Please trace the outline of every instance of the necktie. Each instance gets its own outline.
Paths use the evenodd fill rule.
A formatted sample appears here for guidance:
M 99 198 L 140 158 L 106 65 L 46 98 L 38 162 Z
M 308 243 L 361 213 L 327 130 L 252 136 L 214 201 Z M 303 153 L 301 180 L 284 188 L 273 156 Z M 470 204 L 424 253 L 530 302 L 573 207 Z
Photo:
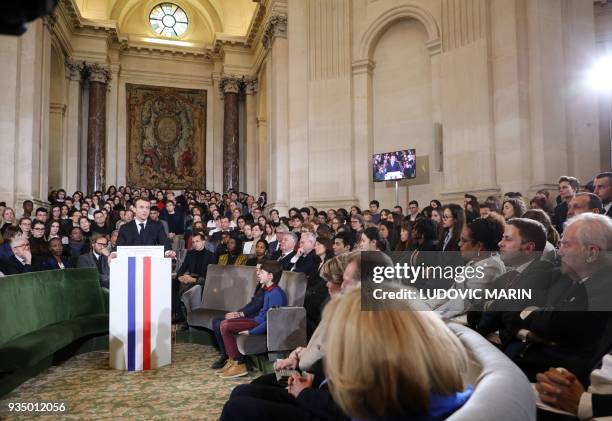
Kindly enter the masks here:
M 102 273 L 102 264 L 101 262 L 102 256 L 98 256 L 96 260 L 96 263 L 98 270 L 99 273 Z
M 140 226 L 139 233 L 139 237 L 142 238 L 144 229 L 144 223 L 139 223 L 139 228 Z

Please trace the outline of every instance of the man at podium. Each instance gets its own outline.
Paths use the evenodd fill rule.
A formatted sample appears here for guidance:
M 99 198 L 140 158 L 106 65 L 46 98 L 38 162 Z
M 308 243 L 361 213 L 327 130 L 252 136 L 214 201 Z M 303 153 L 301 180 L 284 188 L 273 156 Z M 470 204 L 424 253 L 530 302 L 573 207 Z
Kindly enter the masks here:
M 117 242 L 117 246 L 164 246 L 165 253 L 165 257 L 175 258 L 176 254 L 171 248 L 171 244 L 161 222 L 149 219 L 150 207 L 150 201 L 138 197 L 135 204 L 136 210 L 134 220 L 125 224 L 120 227 Z

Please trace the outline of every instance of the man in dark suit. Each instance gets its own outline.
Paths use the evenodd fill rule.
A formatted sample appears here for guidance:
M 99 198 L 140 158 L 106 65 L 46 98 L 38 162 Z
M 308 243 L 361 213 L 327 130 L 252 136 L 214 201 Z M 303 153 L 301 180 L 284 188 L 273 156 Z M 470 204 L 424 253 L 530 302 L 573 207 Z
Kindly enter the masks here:
M 223 215 L 220 219 L 220 225 L 221 223 L 220 229 L 212 233 L 211 240 L 215 243 L 219 243 L 221 239 L 221 234 L 225 232 L 230 233 L 231 233 L 232 229 L 230 226 L 230 221 L 228 217 Z
M 607 216 L 612 218 L 612 172 L 605 172 L 597 175 L 594 181 L 594 193 L 601 199 L 603 206 L 603 213 Z
M 558 292 L 552 288 L 544 308 L 524 315 L 519 335 L 532 345 L 513 360 L 532 378 L 536 373 L 558 365 L 577 371 L 582 371 L 586 368 L 577 361 L 587 361 L 593 358 L 601 334 L 611 315 L 610 295 L 612 297 L 612 287 L 609 281 L 609 275 L 612 270 L 609 261 L 609 238 L 612 238 L 612 220 L 602 215 L 583 213 L 572 218 L 566 226 L 559 255 L 561 259 L 561 271 L 564 276 L 564 284 L 558 283 L 559 287 Z
M 288 232 L 283 234 L 282 238 L 280 241 L 280 249 L 274 253 L 273 252 L 272 259 L 277 260 L 281 265 L 284 271 L 290 271 L 293 267 L 295 263 L 291 261 L 295 255 L 295 246 L 297 242 L 297 236 L 293 232 Z
M 180 300 L 181 296 L 187 291 L 198 284 L 204 286 L 208 265 L 217 263 L 217 256 L 205 248 L 205 240 L 204 235 L 200 233 L 195 233 L 192 238 L 192 242 L 193 248 L 188 251 L 182 264 L 176 273 L 176 277 L 173 281 L 172 285 L 173 303 L 173 310 L 176 316 L 185 316 L 179 314 Z
M 171 249 L 171 245 L 163 226 L 160 221 L 154 221 L 149 219 L 150 205 L 150 201 L 140 198 L 135 202 L 136 210 L 134 220 L 121 226 L 118 237 L 117 246 L 164 246 L 165 252 L 165 257 L 176 258 L 176 253 Z
M 26 236 L 17 235 L 11 242 L 11 247 L 13 254 L 11 257 L 0 261 L 0 271 L 5 275 L 19 274 L 33 271 L 32 262 L 32 255 L 30 249 L 30 244 Z
M 309 284 L 310 285 L 315 276 L 318 272 L 318 268 L 320 263 L 320 259 L 316 254 L 315 249 L 316 237 L 311 232 L 302 233 L 300 240 L 300 246 L 291 260 L 293 264 L 290 270 L 292 271 L 306 274 Z
M 609 392 L 612 379 L 609 374 L 612 363 L 612 319 L 608 319 L 608 322 L 604 330 L 593 358 L 587 363 L 581 365 L 585 369 L 576 368 L 564 363 L 561 367 L 551 368 L 547 371 L 537 374 L 537 380 L 536 389 L 541 400 L 545 403 L 575 415 L 582 419 L 612 417 L 612 396 Z M 538 419 L 548 419 L 550 412 L 538 409 Z M 590 384 L 594 387 L 585 390 Z
M 77 266 L 78 268 L 87 267 L 94 267 L 98 269 L 100 284 L 102 287 L 109 288 L 110 270 L 108 262 L 108 258 L 109 254 L 107 246 L 108 246 L 108 240 L 106 236 L 99 233 L 92 234 L 91 243 L 92 250 L 88 253 L 82 255 L 78 257 Z
M 478 320 L 478 314 L 470 314 L 470 323 L 476 325 L 475 329 L 484 336 L 498 330 L 502 344 L 506 346 L 515 340 L 517 333 L 521 328 L 517 320 L 519 312 L 530 306 L 543 306 L 551 285 L 551 272 L 554 266 L 546 261 L 540 260 L 541 254 L 544 249 L 547 240 L 545 227 L 540 223 L 533 220 L 522 218 L 513 218 L 507 222 L 502 239 L 499 244 L 501 257 L 505 264 L 513 269 L 498 277 L 495 281 L 495 288 L 500 290 L 517 289 L 531 290 L 532 295 L 531 300 L 503 299 L 494 300 L 484 304 L 484 311 Z

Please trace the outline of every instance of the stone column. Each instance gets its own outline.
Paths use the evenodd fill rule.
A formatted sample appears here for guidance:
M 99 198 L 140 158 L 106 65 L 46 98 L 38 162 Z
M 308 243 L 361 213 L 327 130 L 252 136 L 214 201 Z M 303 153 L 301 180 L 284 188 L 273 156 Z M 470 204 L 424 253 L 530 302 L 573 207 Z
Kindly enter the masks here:
M 63 172 L 64 188 L 71 193 L 77 190 L 80 177 L 80 156 L 81 108 L 82 87 L 81 83 L 82 79 L 83 63 L 72 60 L 66 60 L 65 65 L 65 73 L 67 81 L 67 95 L 66 128 L 64 136 L 64 155 L 65 155 Z
M 239 139 L 239 123 L 238 106 L 239 94 L 241 86 L 241 78 L 226 76 L 221 79 L 220 85 L 224 99 L 223 153 L 223 193 L 230 189 L 239 190 L 239 166 L 240 162 Z
M 257 117 L 256 102 L 257 82 L 257 78 L 245 79 L 246 107 L 246 166 L 245 191 L 254 194 L 258 194 L 259 190 L 257 180 L 257 157 L 258 153 L 257 132 Z
M 102 65 L 95 63 L 86 66 L 89 83 L 88 133 L 87 136 L 87 194 L 97 190 L 104 190 L 105 186 L 106 152 L 106 96 L 107 84 L 110 79 L 110 73 L 109 69 Z
M 288 51 L 287 28 L 287 15 L 282 13 L 276 13 L 271 15 L 266 24 L 262 38 L 262 42 L 267 51 L 266 68 L 268 95 L 268 130 L 270 157 L 269 186 L 269 206 L 278 209 L 281 214 L 287 212 L 289 205 L 289 159 L 288 136 Z

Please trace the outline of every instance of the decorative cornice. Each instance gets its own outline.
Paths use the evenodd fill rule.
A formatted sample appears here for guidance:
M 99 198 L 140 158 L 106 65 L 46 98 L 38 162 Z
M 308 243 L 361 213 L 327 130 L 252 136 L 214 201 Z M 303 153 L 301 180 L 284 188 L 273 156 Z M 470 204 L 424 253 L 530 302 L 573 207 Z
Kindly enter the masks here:
M 87 79 L 91 82 L 98 82 L 106 84 L 111 80 L 111 72 L 108 66 L 97 63 L 84 63 L 87 76 Z
M 266 11 L 266 7 L 260 2 L 256 7 L 255 13 L 253 18 L 247 31 L 246 40 L 246 46 L 252 46 L 258 33 L 264 18 Z
M 281 37 L 286 38 L 287 34 L 287 14 L 272 14 L 268 20 L 265 27 L 262 38 L 262 43 L 266 49 L 271 48 L 273 42 L 276 37 Z
M 49 32 L 53 33 L 55 27 L 57 23 L 57 17 L 55 13 L 50 14 L 42 17 L 42 22 L 44 26 L 44 27 L 48 28 Z
M 74 2 L 74 0 L 61 0 L 58 7 L 61 7 L 65 10 L 66 14 L 70 20 L 73 29 L 81 27 L 81 17 L 77 7 Z
M 74 81 L 81 81 L 82 77 L 82 73 L 84 68 L 84 64 L 85 63 L 66 58 L 65 63 L 65 67 L 66 71 L 65 73 L 67 78 Z

